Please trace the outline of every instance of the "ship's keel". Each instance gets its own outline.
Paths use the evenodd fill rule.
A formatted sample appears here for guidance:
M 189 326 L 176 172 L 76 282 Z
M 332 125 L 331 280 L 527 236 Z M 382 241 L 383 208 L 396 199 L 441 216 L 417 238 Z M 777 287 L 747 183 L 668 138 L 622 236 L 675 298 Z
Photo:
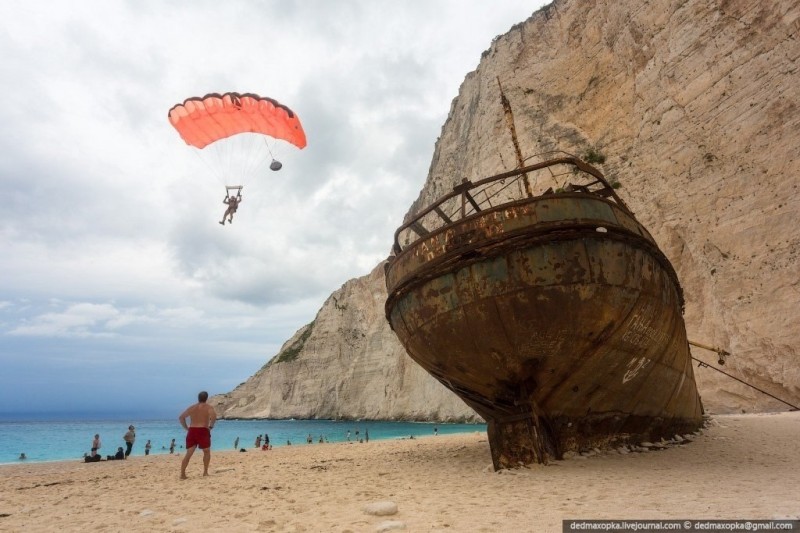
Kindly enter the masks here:
M 513 468 L 529 464 L 546 464 L 551 460 L 561 458 L 557 440 L 550 429 L 545 419 L 532 413 L 528 413 L 504 418 L 493 418 L 487 417 L 487 429 L 493 464 L 495 470 L 507 468 Z
M 533 413 L 522 413 L 515 415 L 499 415 L 497 411 L 488 412 L 478 411 L 487 422 L 487 431 L 494 470 L 518 467 L 533 464 L 547 464 L 552 460 L 561 460 L 566 452 L 579 453 L 597 448 L 605 449 L 622 445 L 637 444 L 644 441 L 657 441 L 662 438 L 669 439 L 676 435 L 691 433 L 702 427 L 702 417 L 664 419 L 660 417 L 625 415 L 611 413 L 575 418 L 560 417 L 553 419 Z

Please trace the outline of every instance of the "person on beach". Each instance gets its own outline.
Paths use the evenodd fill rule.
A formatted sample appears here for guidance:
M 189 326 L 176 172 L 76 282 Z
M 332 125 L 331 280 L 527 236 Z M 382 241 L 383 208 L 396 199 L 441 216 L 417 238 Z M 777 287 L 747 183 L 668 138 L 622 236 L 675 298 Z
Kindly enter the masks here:
M 123 438 L 126 444 L 125 459 L 131 454 L 132 449 L 135 439 L 135 427 L 131 424 L 128 429 Z
M 269 436 L 266 432 L 264 435 L 264 444 L 268 447 L 266 448 L 271 449 Z
M 145 454 L 146 456 L 149 455 L 152 447 L 150 439 L 149 441 L 148 439 L 145 445 Z
M 180 425 L 187 431 L 186 438 L 186 446 L 187 452 L 181 463 L 181 479 L 187 479 L 186 469 L 195 449 L 199 446 L 203 453 L 203 463 L 204 467 L 203 476 L 208 476 L 208 469 L 210 462 L 211 433 L 217 418 L 214 408 L 207 403 L 208 395 L 207 391 L 201 391 L 198 395 L 198 403 L 187 408 L 179 417 Z M 186 419 L 190 419 L 188 426 Z
M 261 447 L 262 437 L 259 433 L 255 441 L 255 448 L 259 448 Z
M 101 446 L 101 443 L 99 434 L 95 434 L 92 443 L 91 448 L 91 452 L 90 456 L 93 457 L 97 455 L 97 452 Z
M 239 437 L 237 436 L 234 442 L 233 448 L 235 449 L 233 450 L 238 450 L 239 448 Z
M 107 456 L 107 460 L 122 460 L 126 459 L 126 457 L 122 447 L 118 447 L 118 449 L 115 455 L 111 455 Z
M 19 460 L 26 460 L 27 458 L 26 454 L 25 453 L 21 453 L 19 457 Z
M 174 454 L 175 446 L 176 446 L 175 439 L 172 439 L 170 444 L 169 451 L 170 454 Z

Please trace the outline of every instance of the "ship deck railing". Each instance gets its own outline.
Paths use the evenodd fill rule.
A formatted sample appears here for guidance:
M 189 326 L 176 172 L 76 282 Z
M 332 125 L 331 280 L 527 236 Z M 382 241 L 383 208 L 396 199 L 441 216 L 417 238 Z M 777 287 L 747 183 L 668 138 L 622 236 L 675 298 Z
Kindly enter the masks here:
M 614 188 L 597 168 L 570 154 L 551 158 L 472 182 L 465 178 L 448 193 L 415 215 L 395 231 L 393 253 L 397 255 L 420 239 L 444 227 L 486 210 L 520 200 L 562 193 L 581 193 L 599 196 L 617 204 L 626 211 L 631 212 L 615 192 Z

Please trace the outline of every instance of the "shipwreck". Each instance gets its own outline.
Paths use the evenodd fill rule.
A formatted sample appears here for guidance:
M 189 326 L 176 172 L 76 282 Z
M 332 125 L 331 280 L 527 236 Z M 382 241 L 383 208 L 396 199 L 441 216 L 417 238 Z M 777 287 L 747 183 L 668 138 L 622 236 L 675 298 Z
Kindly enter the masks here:
M 464 179 L 452 191 L 408 219 L 395 233 L 393 252 L 386 265 L 386 317 L 410 357 L 486 419 L 493 465 L 497 469 L 561 459 L 564 453 L 656 439 L 694 431 L 702 425 L 703 409 L 695 381 L 683 315 L 684 297 L 675 271 L 656 243 L 598 169 L 574 156 L 560 155 L 473 182 Z

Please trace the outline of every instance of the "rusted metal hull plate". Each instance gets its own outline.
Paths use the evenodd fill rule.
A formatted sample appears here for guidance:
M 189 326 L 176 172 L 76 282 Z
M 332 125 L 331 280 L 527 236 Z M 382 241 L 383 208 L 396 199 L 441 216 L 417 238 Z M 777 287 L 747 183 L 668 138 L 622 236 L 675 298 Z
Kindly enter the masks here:
M 535 199 L 466 219 L 420 241 L 392 260 L 387 269 L 387 318 L 411 357 L 487 419 L 495 467 L 545 460 L 567 452 L 630 439 L 650 439 L 696 429 L 702 422 L 702 410 L 693 374 L 682 314 L 682 299 L 676 275 L 647 232 L 630 215 L 595 197 L 578 195 L 556 199 Z

